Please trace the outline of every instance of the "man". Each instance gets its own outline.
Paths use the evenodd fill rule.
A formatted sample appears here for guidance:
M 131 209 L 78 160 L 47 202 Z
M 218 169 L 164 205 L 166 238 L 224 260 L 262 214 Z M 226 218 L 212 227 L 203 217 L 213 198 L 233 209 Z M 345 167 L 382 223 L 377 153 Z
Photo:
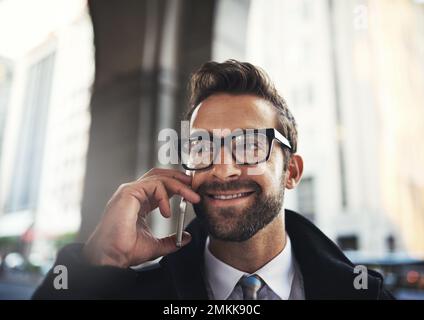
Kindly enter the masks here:
M 121 185 L 107 204 L 103 217 L 87 243 L 70 245 L 59 253 L 56 264 L 66 266 L 68 271 L 68 289 L 56 291 L 54 283 L 57 274 L 51 271 L 34 295 L 35 299 L 98 298 L 168 299 L 385 299 L 393 297 L 383 288 L 381 275 L 370 270 L 363 277 L 361 286 L 355 285 L 355 267 L 334 244 L 311 223 L 300 215 L 283 208 L 284 190 L 295 188 L 302 176 L 303 164 L 301 156 L 297 154 L 297 133 L 295 120 L 265 73 L 251 64 L 232 60 L 222 63 L 208 62 L 192 75 L 190 108 L 187 117 L 190 122 L 190 139 L 179 145 L 188 152 L 188 159 L 183 165 L 189 174 L 169 169 L 152 169 L 136 181 Z M 192 203 L 197 217 L 191 222 L 183 236 L 182 249 L 177 248 L 175 235 L 159 239 L 152 234 L 146 223 L 146 216 L 157 206 L 163 216 L 169 218 L 171 214 L 169 198 L 177 194 Z M 160 262 L 140 269 L 129 268 L 162 256 Z

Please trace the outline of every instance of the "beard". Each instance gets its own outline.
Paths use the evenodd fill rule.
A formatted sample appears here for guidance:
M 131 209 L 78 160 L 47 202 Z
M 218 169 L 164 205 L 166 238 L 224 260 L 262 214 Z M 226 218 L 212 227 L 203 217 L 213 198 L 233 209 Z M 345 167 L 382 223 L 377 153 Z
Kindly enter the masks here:
M 197 191 L 201 196 L 201 202 L 192 205 L 196 215 L 204 225 L 209 233 L 213 238 L 225 241 L 240 242 L 248 240 L 274 220 L 280 213 L 283 205 L 284 193 L 284 186 L 274 194 L 266 195 L 258 184 L 253 181 L 233 181 L 226 183 L 221 183 L 215 182 L 202 184 Z M 239 190 L 242 189 L 247 189 L 255 191 L 249 200 L 250 204 L 245 207 L 241 208 L 237 206 L 219 207 L 214 207 L 205 203 L 205 198 L 208 197 L 207 192 L 218 191 L 224 191 Z

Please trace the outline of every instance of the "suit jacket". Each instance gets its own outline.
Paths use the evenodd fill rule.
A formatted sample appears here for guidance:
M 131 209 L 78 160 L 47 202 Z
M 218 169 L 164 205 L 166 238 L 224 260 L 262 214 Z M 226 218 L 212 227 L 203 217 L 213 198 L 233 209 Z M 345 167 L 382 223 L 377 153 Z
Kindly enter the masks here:
M 203 257 L 207 231 L 196 217 L 188 226 L 186 230 L 192 234 L 192 241 L 180 250 L 164 257 L 157 263 L 137 269 L 131 268 L 126 269 L 109 266 L 93 266 L 85 262 L 81 253 L 83 244 L 72 244 L 65 247 L 59 252 L 55 265 L 63 265 L 67 267 L 68 273 L 68 289 L 55 289 L 53 284 L 56 275 L 53 268 L 33 295 L 33 299 L 208 299 L 204 275 Z M 355 289 L 353 282 L 358 273 L 354 273 L 354 265 L 331 240 L 309 221 L 300 215 L 290 210 L 285 210 L 286 229 L 290 236 L 292 243 L 292 248 L 303 278 L 304 290 L 306 299 L 392 299 L 393 297 L 383 286 L 383 279 L 380 274 L 368 269 L 368 289 Z

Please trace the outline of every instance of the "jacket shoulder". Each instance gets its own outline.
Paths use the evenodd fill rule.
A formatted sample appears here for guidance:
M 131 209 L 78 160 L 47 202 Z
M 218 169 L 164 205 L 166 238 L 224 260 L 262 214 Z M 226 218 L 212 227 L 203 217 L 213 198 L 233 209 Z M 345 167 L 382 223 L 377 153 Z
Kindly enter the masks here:
M 331 240 L 319 229 L 311 222 L 296 212 L 286 209 L 286 228 L 292 241 L 292 246 L 304 280 L 306 299 L 393 299 L 393 296 L 384 288 L 382 275 L 375 271 L 367 268 L 366 273 L 358 274 L 357 265 L 350 261 L 335 243 Z M 367 289 L 356 288 L 355 283 L 355 279 L 362 280 L 365 276 L 367 280 Z
M 59 253 L 56 262 L 34 294 L 32 299 L 173 299 L 175 291 L 172 286 L 172 282 L 170 276 L 160 264 L 156 263 L 140 268 L 121 268 L 109 266 L 94 266 L 86 263 L 81 254 L 83 244 L 72 244 L 63 248 Z M 59 289 L 55 288 L 55 279 L 58 275 L 55 271 L 58 265 L 64 266 L 67 272 L 67 284 L 66 288 Z

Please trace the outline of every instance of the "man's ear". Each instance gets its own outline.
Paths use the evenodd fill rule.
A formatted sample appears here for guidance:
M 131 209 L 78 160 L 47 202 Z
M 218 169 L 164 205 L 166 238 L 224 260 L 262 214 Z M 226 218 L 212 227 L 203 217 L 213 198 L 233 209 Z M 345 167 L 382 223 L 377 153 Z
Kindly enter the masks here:
M 285 186 L 287 189 L 291 189 L 295 188 L 300 181 L 303 173 L 303 160 L 301 156 L 296 154 L 295 154 L 291 156 L 287 170 L 285 177 Z

